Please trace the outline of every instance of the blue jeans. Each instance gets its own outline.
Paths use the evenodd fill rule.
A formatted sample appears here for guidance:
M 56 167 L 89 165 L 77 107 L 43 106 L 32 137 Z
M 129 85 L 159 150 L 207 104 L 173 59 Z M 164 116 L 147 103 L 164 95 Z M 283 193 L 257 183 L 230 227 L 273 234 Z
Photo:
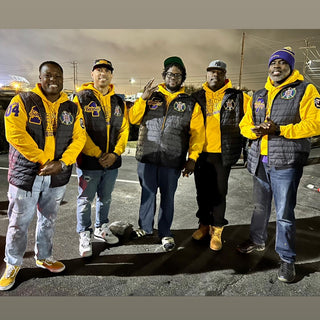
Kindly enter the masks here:
M 276 169 L 260 161 L 259 163 L 257 175 L 253 177 L 253 191 L 254 209 L 251 221 L 250 232 L 250 237 L 253 242 L 257 244 L 265 244 L 267 237 L 267 228 L 271 211 L 272 196 L 274 199 L 276 214 L 276 237 L 275 250 L 283 261 L 290 263 L 295 262 L 296 253 L 295 250 L 295 237 L 296 231 L 294 210 L 296 203 L 298 186 L 303 172 L 303 166 L 292 168 L 280 169 Z
M 40 260 L 50 257 L 52 253 L 54 230 L 55 221 L 60 204 L 65 194 L 66 186 L 53 188 L 49 188 L 51 176 L 36 176 L 32 189 L 32 191 L 26 191 L 9 184 L 8 196 L 9 202 L 8 212 L 9 222 L 6 238 L 5 257 L 5 261 L 12 265 L 21 266 L 27 245 L 27 241 L 28 227 L 37 211 L 37 220 L 35 238 L 35 258 Z
M 141 201 L 139 213 L 139 227 L 146 231 L 149 235 L 153 233 L 154 218 L 156 211 L 156 200 L 157 190 L 159 187 L 160 193 L 160 206 L 158 218 L 158 234 L 160 238 L 170 236 L 172 235 L 170 230 L 173 219 L 174 211 L 174 197 L 177 187 L 178 180 L 181 174 L 181 170 L 159 166 L 151 164 L 138 162 L 138 173 L 140 184 L 142 188 L 141 195 Z
M 76 169 L 78 177 L 78 186 L 77 209 L 77 232 L 79 233 L 85 231 L 92 231 L 91 224 L 92 224 L 91 217 L 91 206 L 96 194 L 96 208 L 95 227 L 98 228 L 103 224 L 109 222 L 108 217 L 111 201 L 111 196 L 118 173 L 118 169 L 108 170 L 107 169 L 101 170 L 82 170 L 77 167 Z

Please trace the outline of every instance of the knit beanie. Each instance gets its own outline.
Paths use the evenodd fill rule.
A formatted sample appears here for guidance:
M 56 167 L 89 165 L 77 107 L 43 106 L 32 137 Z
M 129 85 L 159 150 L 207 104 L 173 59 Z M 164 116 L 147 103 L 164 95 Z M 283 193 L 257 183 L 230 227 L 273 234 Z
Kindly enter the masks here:
M 295 59 L 294 56 L 295 55 L 291 47 L 285 47 L 282 49 L 277 51 L 272 54 L 269 60 L 268 66 L 270 66 L 271 62 L 276 59 L 282 59 L 286 61 L 289 64 L 291 71 L 294 70 Z

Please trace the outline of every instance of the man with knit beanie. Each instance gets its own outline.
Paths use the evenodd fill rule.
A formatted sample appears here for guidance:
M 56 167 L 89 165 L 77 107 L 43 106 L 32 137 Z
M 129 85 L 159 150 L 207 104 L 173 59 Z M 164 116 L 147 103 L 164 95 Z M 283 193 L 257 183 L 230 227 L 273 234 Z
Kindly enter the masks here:
M 231 168 L 238 160 L 241 154 L 243 142 L 243 138 L 240 133 L 239 124 L 244 114 L 244 106 L 249 101 L 249 96 L 241 91 L 232 88 L 231 80 L 226 78 L 226 63 L 220 60 L 213 60 L 207 68 L 207 81 L 203 84 L 203 88 L 192 95 L 200 105 L 205 119 L 205 142 L 203 150 L 196 163 L 195 170 L 195 181 L 197 192 L 197 196 L 198 210 L 196 214 L 199 220 L 199 228 L 193 233 L 192 238 L 195 240 L 203 240 L 210 234 L 211 238 L 210 243 L 210 249 L 217 251 L 222 250 L 222 243 L 221 236 L 224 226 L 229 222 L 225 219 L 226 203 L 226 199 L 228 187 L 228 181 Z
M 83 257 L 88 257 L 92 255 L 92 246 L 91 242 L 92 232 L 95 239 L 111 244 L 115 244 L 120 241 L 110 230 L 108 226 L 111 197 L 118 173 L 118 169 L 121 165 L 121 155 L 125 150 L 129 133 L 129 124 L 126 106 L 121 97 L 115 94 L 115 89 L 112 83 L 113 73 L 114 68 L 110 60 L 104 59 L 96 59 L 92 67 L 91 76 L 93 81 L 83 84 L 73 101 L 82 108 L 86 126 L 87 136 L 87 141 L 77 160 L 77 170 L 79 189 L 77 201 L 77 231 L 79 234 L 79 254 Z M 94 232 L 92 228 L 91 207 L 96 195 L 96 200 Z
M 156 200 L 157 190 L 160 189 L 160 206 L 158 218 L 158 236 L 164 251 L 174 250 L 175 244 L 171 228 L 174 212 L 174 197 L 181 172 L 186 177 L 193 173 L 196 161 L 202 150 L 205 136 L 203 118 L 200 106 L 190 96 L 184 92 L 183 84 L 186 78 L 186 69 L 181 58 L 174 56 L 165 59 L 162 75 L 164 82 L 158 85 L 153 84 L 154 79 L 150 80 L 145 87 L 142 95 L 129 110 L 129 117 L 131 124 L 140 124 L 136 155 L 138 162 L 138 175 L 142 190 L 139 214 L 139 228 L 133 231 L 133 237 L 140 237 L 153 234 L 154 217 L 156 212 Z
M 310 142 L 308 138 L 320 134 L 320 96 L 314 85 L 305 82 L 303 76 L 294 67 L 295 60 L 294 53 L 289 46 L 273 53 L 269 59 L 268 68 L 269 75 L 264 88 L 255 92 L 248 106 L 246 114 L 240 124 L 241 132 L 245 137 L 253 140 L 248 155 L 248 170 L 253 176 L 253 193 L 254 209 L 251 220 L 249 239 L 237 247 L 241 253 L 249 253 L 255 251 L 263 251 L 266 245 L 267 235 L 267 228 L 271 212 L 272 197 L 274 198 L 276 215 L 276 234 L 275 249 L 280 258 L 280 267 L 278 273 L 278 280 L 285 282 L 292 282 L 295 278 L 295 269 L 294 265 L 296 257 L 295 244 L 295 219 L 294 210 L 296 203 L 298 186 L 303 172 L 303 167 L 307 160 L 310 150 Z

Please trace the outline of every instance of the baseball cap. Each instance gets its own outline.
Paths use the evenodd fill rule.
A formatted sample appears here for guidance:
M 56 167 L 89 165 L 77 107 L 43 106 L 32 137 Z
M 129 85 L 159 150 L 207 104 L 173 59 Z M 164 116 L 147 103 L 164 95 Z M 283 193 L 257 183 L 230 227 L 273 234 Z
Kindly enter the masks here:
M 212 60 L 207 68 L 207 72 L 208 71 L 211 69 L 221 69 L 226 70 L 227 66 L 225 62 L 221 60 L 214 60 L 213 62 Z
M 92 72 L 95 68 L 99 67 L 103 67 L 103 66 L 107 68 L 112 71 L 115 69 L 113 67 L 111 61 L 104 59 L 98 59 L 96 60 L 95 60 L 92 70 Z
M 171 56 L 173 57 L 167 57 L 169 58 L 165 59 L 164 63 L 164 67 L 165 69 L 168 65 L 173 64 L 177 64 L 183 68 L 185 71 L 185 67 L 183 63 L 182 59 L 176 56 Z

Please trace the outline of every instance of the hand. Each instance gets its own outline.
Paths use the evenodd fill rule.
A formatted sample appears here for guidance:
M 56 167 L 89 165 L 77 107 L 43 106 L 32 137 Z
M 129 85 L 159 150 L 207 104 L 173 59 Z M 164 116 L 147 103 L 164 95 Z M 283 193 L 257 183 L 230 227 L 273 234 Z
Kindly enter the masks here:
M 154 78 L 150 80 L 149 80 L 145 87 L 144 88 L 143 95 L 142 93 L 141 98 L 144 100 L 148 100 L 146 99 L 150 98 L 151 94 L 158 88 L 158 85 L 152 86 L 153 82 L 154 82 Z
M 55 175 L 61 173 L 62 171 L 62 164 L 59 162 L 61 161 L 47 161 L 44 165 L 40 170 L 39 172 L 39 176 Z
M 184 166 L 184 168 L 182 172 L 184 178 L 185 177 L 189 177 L 189 175 L 190 175 L 194 172 L 195 166 L 195 162 L 196 164 L 195 160 L 189 158 L 186 162 Z
M 104 153 L 99 159 L 99 164 L 104 168 L 106 168 L 112 166 L 117 159 L 117 156 L 113 153 Z
M 254 133 L 258 136 L 256 137 L 260 137 L 264 135 L 269 135 L 274 134 L 277 129 L 277 125 L 268 117 L 266 118 L 267 122 L 264 122 L 257 126 L 251 129 L 253 133 Z

